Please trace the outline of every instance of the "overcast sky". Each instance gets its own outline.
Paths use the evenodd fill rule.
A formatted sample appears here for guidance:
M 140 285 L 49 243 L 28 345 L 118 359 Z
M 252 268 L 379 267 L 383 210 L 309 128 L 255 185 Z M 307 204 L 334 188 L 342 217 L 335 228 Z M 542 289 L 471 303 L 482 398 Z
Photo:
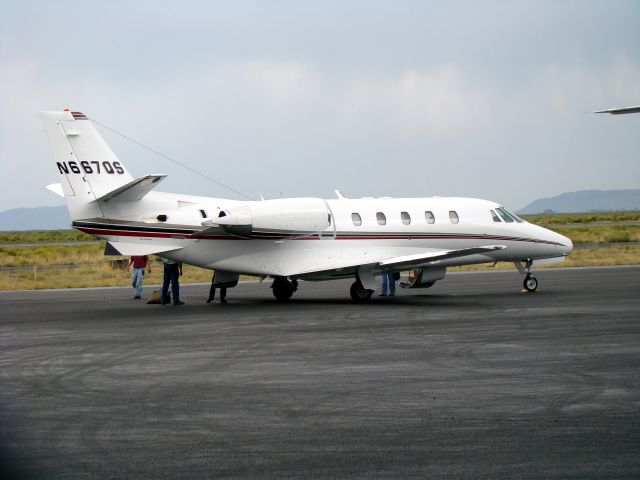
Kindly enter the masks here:
M 40 110 L 72 108 L 252 197 L 309 196 L 331 197 L 337 187 L 348 197 L 457 195 L 491 199 L 517 210 L 533 200 L 574 190 L 640 188 L 640 114 L 617 116 L 584 113 L 592 110 L 640 104 L 640 1 L 514 1 L 332 2 L 78 1 L 0 1 L 0 163 L 2 175 L 0 210 L 63 203 L 43 187 L 59 180 L 38 116 Z M 98 127 L 133 175 L 168 173 L 161 190 L 234 198 L 238 196 Z

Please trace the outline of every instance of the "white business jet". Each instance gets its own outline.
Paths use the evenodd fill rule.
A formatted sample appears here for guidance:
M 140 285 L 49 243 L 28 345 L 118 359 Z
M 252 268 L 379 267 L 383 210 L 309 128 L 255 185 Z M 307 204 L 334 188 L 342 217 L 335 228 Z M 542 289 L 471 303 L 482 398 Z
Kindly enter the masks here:
M 153 191 L 167 175 L 150 174 L 134 179 L 83 113 L 65 110 L 41 113 L 61 182 L 47 187 L 64 197 L 75 228 L 108 242 L 104 254 L 127 255 L 153 254 L 216 271 L 216 286 L 235 286 L 241 273 L 271 279 L 274 297 L 282 301 L 290 299 L 301 280 L 312 281 L 353 278 L 350 294 L 355 301 L 368 301 L 377 285 L 376 277 L 385 272 L 410 272 L 406 288 L 427 288 L 445 277 L 447 267 L 503 261 L 512 262 L 525 277 L 524 289 L 535 291 L 539 285 L 531 270 L 533 264 L 561 261 L 574 248 L 570 239 L 544 228 L 528 223 L 497 203 L 478 199 L 450 197 L 413 198 L 346 198 L 336 190 L 337 199 L 289 198 L 255 201 L 243 201 Z

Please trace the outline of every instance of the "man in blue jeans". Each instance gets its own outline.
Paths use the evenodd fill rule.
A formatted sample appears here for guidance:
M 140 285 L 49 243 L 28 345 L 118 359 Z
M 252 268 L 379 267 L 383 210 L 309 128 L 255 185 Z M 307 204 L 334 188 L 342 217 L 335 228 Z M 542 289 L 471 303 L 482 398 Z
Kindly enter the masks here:
M 134 299 L 140 299 L 141 297 L 143 281 L 144 281 L 145 268 L 149 267 L 148 268 L 148 272 L 150 275 L 151 270 L 147 254 L 139 256 L 131 256 L 130 261 L 127 269 L 132 271 L 132 285 L 135 290 L 135 294 Z
M 183 275 L 182 267 L 182 263 L 171 259 L 163 258 L 164 270 L 163 285 L 161 295 L 161 304 L 164 305 L 169 303 L 168 295 L 169 284 L 171 284 L 173 301 L 173 305 L 182 305 L 185 303 L 179 300 L 179 276 Z
M 382 281 L 381 292 L 379 296 L 387 296 L 387 289 L 389 292 L 389 296 L 395 296 L 395 286 L 396 288 L 394 274 L 391 270 L 385 270 L 382 275 Z

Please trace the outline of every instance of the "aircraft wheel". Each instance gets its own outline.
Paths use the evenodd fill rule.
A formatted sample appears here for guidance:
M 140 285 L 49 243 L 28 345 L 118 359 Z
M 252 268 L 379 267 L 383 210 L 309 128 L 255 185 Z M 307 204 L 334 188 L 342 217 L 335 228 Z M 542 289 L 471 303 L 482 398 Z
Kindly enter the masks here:
M 373 290 L 365 289 L 359 280 L 356 280 L 352 285 L 350 289 L 350 294 L 352 299 L 357 302 L 364 302 L 369 300 L 372 296 Z
M 525 279 L 523 283 L 523 288 L 530 292 L 536 291 L 538 287 L 538 282 L 536 278 L 534 276 L 528 275 Z
M 273 294 L 275 298 L 279 301 L 288 301 L 292 296 L 294 292 L 295 288 L 293 284 L 290 281 L 283 277 L 279 277 L 275 279 L 272 285 Z

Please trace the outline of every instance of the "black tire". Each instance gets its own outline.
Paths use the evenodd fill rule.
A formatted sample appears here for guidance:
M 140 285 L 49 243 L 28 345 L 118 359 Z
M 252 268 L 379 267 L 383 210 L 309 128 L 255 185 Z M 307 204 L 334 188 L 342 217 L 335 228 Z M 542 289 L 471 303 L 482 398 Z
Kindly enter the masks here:
M 359 280 L 357 280 L 351 285 L 350 292 L 351 298 L 356 302 L 360 302 L 358 303 L 369 301 L 373 293 L 373 290 L 365 289 Z
M 538 282 L 536 278 L 534 276 L 528 275 L 525 279 L 523 283 L 523 285 L 524 289 L 530 292 L 536 291 L 538 287 Z
M 294 287 L 292 283 L 284 277 L 279 277 L 275 279 L 272 285 L 273 294 L 275 298 L 279 301 L 284 302 L 289 300 L 292 296 L 294 292 Z

